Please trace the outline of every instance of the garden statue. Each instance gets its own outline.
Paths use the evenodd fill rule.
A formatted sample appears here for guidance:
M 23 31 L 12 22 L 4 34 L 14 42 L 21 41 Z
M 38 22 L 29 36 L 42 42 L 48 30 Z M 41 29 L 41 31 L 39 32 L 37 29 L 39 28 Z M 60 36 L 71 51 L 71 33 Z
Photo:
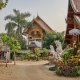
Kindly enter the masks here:
M 50 65 L 54 64 L 55 58 L 55 53 L 56 53 L 54 49 L 53 45 L 50 45 L 50 49 L 49 58 L 49 63 Z
M 50 53 L 54 55 L 55 51 L 53 45 L 50 45 Z
M 56 49 L 56 58 L 59 60 L 63 59 L 61 57 L 61 56 L 63 52 L 61 44 L 62 43 L 58 40 L 56 40 L 55 43 L 57 48 Z
M 50 45 L 50 52 L 49 59 L 49 63 L 52 64 L 56 61 L 58 60 L 62 60 L 61 56 L 63 52 L 61 44 L 61 42 L 57 40 L 55 42 L 57 49 L 56 47 L 56 52 L 55 50 L 53 46 L 54 45 Z

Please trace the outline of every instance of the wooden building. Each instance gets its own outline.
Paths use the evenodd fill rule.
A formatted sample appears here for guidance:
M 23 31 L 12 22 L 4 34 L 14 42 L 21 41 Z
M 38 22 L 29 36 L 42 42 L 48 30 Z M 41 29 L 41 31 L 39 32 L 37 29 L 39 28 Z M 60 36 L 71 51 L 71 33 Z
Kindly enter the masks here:
M 80 29 L 80 0 L 69 0 L 68 8 L 67 21 L 66 19 L 67 25 L 65 38 L 65 42 L 69 43 L 67 44 L 72 44 L 74 40 L 77 40 L 77 42 L 80 42 L 80 35 L 76 36 L 76 37 L 69 34 L 70 33 L 68 32 L 74 28 Z
M 27 38 L 28 36 L 28 43 L 26 44 L 30 45 L 32 42 L 38 43 L 36 44 L 40 47 L 42 47 L 43 38 L 46 32 L 53 32 L 53 31 L 42 19 L 38 16 L 32 20 L 33 26 L 28 28 L 27 30 L 27 27 L 24 31 L 24 33 L 26 33 Z M 33 45 L 34 45 L 34 44 L 33 43 Z

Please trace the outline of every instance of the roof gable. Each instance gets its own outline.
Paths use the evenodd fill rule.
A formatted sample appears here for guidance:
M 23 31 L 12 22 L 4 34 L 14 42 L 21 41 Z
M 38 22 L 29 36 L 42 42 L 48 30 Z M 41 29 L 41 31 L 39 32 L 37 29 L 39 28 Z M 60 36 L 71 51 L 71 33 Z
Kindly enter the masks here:
M 33 23 L 36 22 L 44 31 L 49 32 L 53 32 L 53 30 L 41 19 L 38 15 L 34 20 L 33 18 Z

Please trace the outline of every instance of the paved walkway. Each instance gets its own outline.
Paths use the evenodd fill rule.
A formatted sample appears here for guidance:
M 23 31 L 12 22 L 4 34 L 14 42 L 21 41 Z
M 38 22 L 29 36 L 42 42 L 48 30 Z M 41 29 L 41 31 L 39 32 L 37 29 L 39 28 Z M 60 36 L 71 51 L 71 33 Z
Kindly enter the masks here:
M 17 62 L 17 65 L 16 66 L 12 65 L 8 65 L 7 69 L 5 66 L 0 66 L 0 80 L 80 80 L 80 77 L 76 78 L 78 77 L 74 78 L 68 78 L 70 77 L 66 78 L 68 77 L 58 76 L 56 75 L 55 72 L 47 70 L 49 69 L 42 64 L 47 63 L 47 61 L 39 61 L 37 62 Z

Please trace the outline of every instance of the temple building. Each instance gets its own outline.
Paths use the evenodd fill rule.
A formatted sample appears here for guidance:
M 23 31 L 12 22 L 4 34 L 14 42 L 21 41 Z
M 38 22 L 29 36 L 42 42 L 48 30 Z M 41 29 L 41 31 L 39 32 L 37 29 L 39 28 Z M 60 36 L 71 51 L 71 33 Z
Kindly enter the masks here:
M 65 38 L 65 42 L 69 43 L 67 44 L 72 44 L 75 39 L 77 42 L 80 42 L 80 35 L 76 36 L 76 37 L 72 35 L 69 34 L 69 31 L 75 28 L 78 29 L 80 29 L 80 0 L 69 0 L 68 8 L 67 21 L 66 19 L 67 25 Z
M 38 16 L 32 20 L 32 22 L 33 26 L 25 29 L 24 32 L 25 33 L 27 37 L 27 42 L 28 40 L 27 45 L 30 45 L 32 43 L 34 46 L 34 42 L 38 47 L 42 47 L 43 39 L 46 32 L 52 32 L 54 31 L 50 28 L 52 27 L 50 27 Z

